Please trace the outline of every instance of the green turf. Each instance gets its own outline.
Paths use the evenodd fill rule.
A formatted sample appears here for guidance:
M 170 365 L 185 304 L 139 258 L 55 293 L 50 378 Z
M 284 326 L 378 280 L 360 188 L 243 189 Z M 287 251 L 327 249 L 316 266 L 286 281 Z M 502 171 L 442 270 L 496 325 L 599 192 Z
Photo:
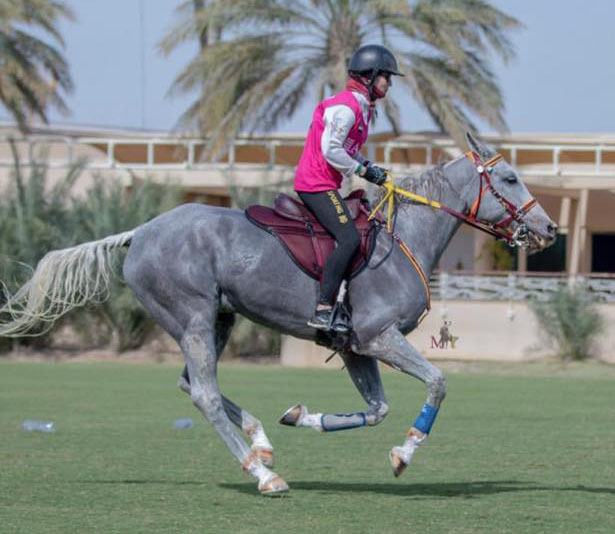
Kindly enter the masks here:
M 174 387 L 180 368 L 148 365 L 0 363 L 0 534 L 73 533 L 349 533 L 615 533 L 615 379 L 612 372 L 597 371 L 577 376 L 546 376 L 544 369 L 537 374 L 462 372 L 449 374 L 449 394 L 427 445 L 419 451 L 411 468 L 399 479 L 393 479 L 388 462 L 388 449 L 400 443 L 423 403 L 423 384 L 393 371 L 382 373 L 392 411 L 379 427 L 323 435 L 308 429 L 292 429 L 276 424 L 277 417 L 290 405 L 300 400 L 316 411 L 344 412 L 364 408 L 346 373 L 327 370 L 298 370 L 252 366 L 224 366 L 220 371 L 223 392 L 261 418 L 276 449 L 276 471 L 290 483 L 291 492 L 286 498 L 268 499 L 257 494 L 255 481 L 243 473 L 209 426 L 201 420 L 187 397 Z M 56 434 L 27 434 L 19 428 L 23 419 L 53 419 L 57 424 Z M 196 424 L 190 431 L 175 431 L 171 423 L 178 417 L 194 417 Z

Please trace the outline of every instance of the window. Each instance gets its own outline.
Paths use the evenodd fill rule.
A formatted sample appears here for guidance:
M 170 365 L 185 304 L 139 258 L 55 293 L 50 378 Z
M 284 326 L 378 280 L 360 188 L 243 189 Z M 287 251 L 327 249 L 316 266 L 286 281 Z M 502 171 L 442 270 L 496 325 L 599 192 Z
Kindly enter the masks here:
M 548 248 L 540 252 L 528 256 L 527 263 L 527 267 L 528 271 L 550 272 L 560 272 L 566 270 L 566 234 L 558 234 L 555 243 Z
M 600 272 L 611 273 L 615 272 L 615 234 L 592 234 L 592 255 L 591 272 Z

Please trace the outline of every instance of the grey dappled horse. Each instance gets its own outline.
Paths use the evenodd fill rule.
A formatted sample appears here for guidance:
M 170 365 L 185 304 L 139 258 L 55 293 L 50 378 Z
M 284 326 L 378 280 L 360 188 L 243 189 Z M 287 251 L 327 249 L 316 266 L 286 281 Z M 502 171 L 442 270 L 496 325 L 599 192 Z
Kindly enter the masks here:
M 236 313 L 289 335 L 314 341 L 317 332 L 306 325 L 318 297 L 318 283 L 298 269 L 277 239 L 248 221 L 242 211 L 189 203 L 176 208 L 129 232 L 60 251 L 51 252 L 40 262 L 31 280 L 8 300 L 0 312 L 12 314 L 12 321 L 0 325 L 0 335 L 20 335 L 42 321 L 50 325 L 57 317 L 77 306 L 104 295 L 113 254 L 121 246 L 129 246 L 123 267 L 124 278 L 145 308 L 182 348 L 186 366 L 178 385 L 189 394 L 194 404 L 211 423 L 244 469 L 258 479 L 258 489 L 264 494 L 276 494 L 289 489 L 284 480 L 272 471 L 273 450 L 260 421 L 222 395 L 217 378 L 217 363 L 232 328 Z M 294 406 L 282 416 L 281 423 L 326 431 L 377 425 L 387 414 L 388 408 L 379 373 L 378 360 L 423 381 L 427 387 L 426 403 L 402 446 L 392 448 L 391 461 L 396 476 L 402 472 L 427 436 L 446 392 L 445 379 L 441 371 L 424 358 L 406 339 L 428 305 L 428 297 L 417 270 L 385 231 L 379 232 L 370 266 L 353 279 L 349 287 L 349 301 L 352 308 L 354 332 L 349 349 L 340 353 L 351 378 L 367 405 L 367 411 L 344 415 L 310 414 L 304 405 Z M 428 277 L 461 222 L 446 212 L 399 199 L 395 228 Z M 407 178 L 396 183 L 400 188 L 420 193 L 458 212 L 467 213 L 477 197 L 480 179 L 476 164 L 467 157 L 461 157 L 417 178 Z M 497 193 L 516 206 L 525 205 L 532 197 L 512 167 L 501 159 L 492 169 L 491 180 L 495 193 L 484 192 L 477 215 L 481 220 L 496 223 L 510 217 Z M 555 226 L 541 207 L 536 205 L 509 225 L 520 237 L 517 243 L 541 248 L 554 241 Z M 468 136 L 471 148 L 484 160 L 493 156 L 494 151 Z M 235 426 L 242 430 L 252 443 L 250 447 Z M 382 193 L 372 192 L 372 207 Z

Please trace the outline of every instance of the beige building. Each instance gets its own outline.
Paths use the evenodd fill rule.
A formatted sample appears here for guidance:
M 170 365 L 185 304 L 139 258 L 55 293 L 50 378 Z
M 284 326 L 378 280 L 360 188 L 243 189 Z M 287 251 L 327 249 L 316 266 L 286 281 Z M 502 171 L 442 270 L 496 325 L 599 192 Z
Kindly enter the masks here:
M 523 303 L 532 292 L 544 294 L 567 278 L 583 275 L 601 302 L 614 302 L 615 246 L 615 134 L 533 134 L 485 135 L 484 140 L 496 148 L 514 166 L 537 199 L 559 226 L 558 242 L 545 252 L 529 257 L 522 252 L 513 257 L 512 273 L 494 273 L 485 247 L 491 238 L 468 227 L 461 227 L 443 257 L 433 281 L 436 303 L 424 330 L 437 331 L 444 317 L 455 323 L 453 309 L 469 299 L 474 306 L 459 312 L 459 317 L 471 316 L 486 308 L 480 302 L 496 306 L 485 311 L 485 317 L 497 317 L 500 309 L 502 324 L 489 327 L 507 332 L 525 316 L 526 327 L 511 336 L 506 353 L 517 359 L 531 356 L 534 337 L 522 346 L 513 342 L 527 336 L 531 317 L 529 310 L 522 311 Z M 8 183 L 13 162 L 11 139 L 23 165 L 46 161 L 52 178 L 62 175 L 76 159 L 85 158 L 87 163 L 77 190 L 86 189 L 95 174 L 118 177 L 128 186 L 147 177 L 157 181 L 172 180 L 182 185 L 186 200 L 225 206 L 231 206 L 230 188 L 238 186 L 275 190 L 292 188 L 293 171 L 302 151 L 303 137 L 295 135 L 271 135 L 264 137 L 237 139 L 225 158 L 215 163 L 202 162 L 203 140 L 165 133 L 75 128 L 40 128 L 25 139 L 10 125 L 0 125 L 0 192 Z M 394 138 L 387 134 L 372 135 L 364 150 L 369 158 L 399 174 L 416 171 L 457 156 L 461 153 L 447 136 L 426 133 L 404 135 Z M 495 349 L 496 344 L 464 343 L 461 335 L 458 347 L 448 350 L 447 357 L 465 354 L 468 358 L 503 357 Z M 285 340 L 288 353 L 297 351 L 294 340 Z M 608 342 L 602 351 L 608 359 L 615 345 Z M 361 187 L 365 183 L 357 178 L 352 186 Z M 479 339 L 479 333 L 469 333 L 473 340 Z M 321 353 L 313 358 L 321 362 Z M 436 356 L 445 352 L 434 349 Z

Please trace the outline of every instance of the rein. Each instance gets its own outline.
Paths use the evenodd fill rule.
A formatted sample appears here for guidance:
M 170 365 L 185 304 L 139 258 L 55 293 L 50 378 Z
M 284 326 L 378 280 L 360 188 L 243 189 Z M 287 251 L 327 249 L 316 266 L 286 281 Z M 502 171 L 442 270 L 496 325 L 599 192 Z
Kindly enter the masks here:
M 369 214 L 368 220 L 376 219 L 380 224 L 384 224 L 384 218 L 380 210 L 387 202 L 386 226 L 389 233 L 412 264 L 419 275 L 423 284 L 427 298 L 427 304 L 425 312 L 418 321 L 419 325 L 430 310 L 431 293 L 428 278 L 409 248 L 393 230 L 395 199 L 396 194 L 443 211 L 461 220 L 465 223 L 497 238 L 505 240 L 509 245 L 523 245 L 522 239 L 527 235 L 527 228 L 523 220 L 524 216 L 538 203 L 534 197 L 518 208 L 494 188 L 491 182 L 491 175 L 495 166 L 504 159 L 499 153 L 483 163 L 479 155 L 474 152 L 469 152 L 464 155 L 474 163 L 480 179 L 479 192 L 467 215 L 456 211 L 438 202 L 397 187 L 390 180 L 381 185 L 386 189 L 385 195 Z M 487 189 L 505 209 L 509 216 L 498 223 L 493 223 L 477 218 L 483 196 Z M 514 221 L 519 224 L 518 228 L 513 232 L 508 229 L 508 225 Z
M 502 239 L 510 245 L 521 244 L 521 239 L 526 235 L 527 229 L 523 219 L 526 214 L 537 204 L 537 200 L 533 197 L 524 204 L 518 208 L 493 187 L 491 180 L 491 174 L 495 165 L 505 159 L 498 153 L 484 163 L 475 152 L 469 152 L 464 155 L 473 162 L 479 175 L 480 180 L 478 196 L 472 205 L 470 211 L 467 215 L 456 211 L 436 201 L 430 200 L 424 197 L 397 187 L 391 182 L 386 182 L 382 185 L 387 191 L 382 199 L 370 213 L 369 220 L 373 219 L 387 201 L 387 231 L 392 234 L 393 214 L 396 194 L 400 195 L 420 203 L 442 210 L 459 219 L 465 223 L 497 238 Z M 497 223 L 493 223 L 479 219 L 477 216 L 483 196 L 487 189 L 505 209 L 510 216 Z M 512 221 L 519 222 L 519 227 L 514 233 L 507 228 Z

